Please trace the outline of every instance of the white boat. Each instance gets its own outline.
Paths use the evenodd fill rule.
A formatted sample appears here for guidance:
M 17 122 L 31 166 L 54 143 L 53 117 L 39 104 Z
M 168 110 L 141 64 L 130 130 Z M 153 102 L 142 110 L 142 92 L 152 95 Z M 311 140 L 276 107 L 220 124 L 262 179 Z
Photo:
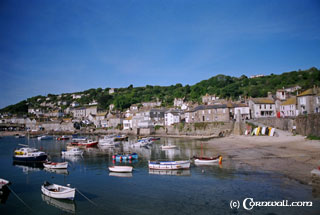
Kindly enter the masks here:
M 44 135 L 37 138 L 39 140 L 45 140 L 52 139 L 52 137 Z
M 148 161 L 148 165 L 150 169 L 160 169 L 167 170 L 174 169 L 172 170 L 179 169 L 189 169 L 190 167 L 190 161 L 188 160 L 184 160 L 182 161 Z
M 195 165 L 210 165 L 219 163 L 220 165 L 222 162 L 222 156 L 218 155 L 220 156 L 214 157 L 198 157 L 194 156 L 195 160 L 194 161 Z
M 65 186 L 55 184 L 51 184 L 47 182 L 46 182 L 41 186 L 41 190 L 44 195 L 54 198 L 59 199 L 68 199 L 73 200 L 75 196 L 75 188 L 72 188 Z
M 113 172 L 124 173 L 128 173 L 132 172 L 133 168 L 132 166 L 110 166 L 109 169 L 109 171 Z
M 173 149 L 177 147 L 178 146 L 172 145 L 162 145 L 161 148 L 164 149 Z
M 68 162 L 55 162 L 57 163 L 53 162 L 45 162 L 47 163 L 43 163 L 43 165 L 45 168 L 54 169 L 67 169 L 68 165 Z
M 10 183 L 9 181 L 4 179 L 0 178 L 0 190 L 2 190 L 4 186 L 5 187 L 7 185 L 11 184 Z
M 62 155 L 71 156 L 79 156 L 83 155 L 83 153 L 84 151 L 77 147 L 74 147 L 66 151 L 62 151 Z

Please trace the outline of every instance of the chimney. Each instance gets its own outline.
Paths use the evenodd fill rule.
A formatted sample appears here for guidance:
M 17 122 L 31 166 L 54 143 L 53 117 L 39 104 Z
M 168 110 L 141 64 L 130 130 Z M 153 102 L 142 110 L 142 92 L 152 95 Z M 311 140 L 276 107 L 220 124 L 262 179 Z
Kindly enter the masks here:
M 270 99 L 274 98 L 272 96 L 272 93 L 270 92 L 268 92 L 268 98 Z

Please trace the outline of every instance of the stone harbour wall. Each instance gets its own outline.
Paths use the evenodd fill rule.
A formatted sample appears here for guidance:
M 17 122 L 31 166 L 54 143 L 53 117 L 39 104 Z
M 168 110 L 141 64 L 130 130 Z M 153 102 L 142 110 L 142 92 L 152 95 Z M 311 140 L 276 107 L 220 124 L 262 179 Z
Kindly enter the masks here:
M 230 134 L 233 129 L 233 122 L 202 122 L 200 123 L 179 123 L 171 126 L 163 127 L 160 128 L 155 130 L 155 134 L 160 135 L 177 135 L 204 136 L 224 136 L 228 134 Z
M 298 116 L 296 119 L 296 127 L 297 133 L 306 136 L 313 136 L 320 137 L 320 115 L 319 113 L 317 114 L 309 114 L 305 116 Z

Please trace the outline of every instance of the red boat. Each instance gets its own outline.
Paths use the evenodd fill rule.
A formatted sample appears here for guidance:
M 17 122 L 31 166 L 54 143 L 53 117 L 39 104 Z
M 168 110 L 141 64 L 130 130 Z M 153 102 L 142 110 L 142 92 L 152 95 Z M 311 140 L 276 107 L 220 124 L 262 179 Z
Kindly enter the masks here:
M 90 147 L 94 147 L 94 146 L 98 145 L 98 141 L 88 140 L 87 141 L 79 142 L 71 142 L 71 145 L 82 146 L 86 147 L 86 148 Z

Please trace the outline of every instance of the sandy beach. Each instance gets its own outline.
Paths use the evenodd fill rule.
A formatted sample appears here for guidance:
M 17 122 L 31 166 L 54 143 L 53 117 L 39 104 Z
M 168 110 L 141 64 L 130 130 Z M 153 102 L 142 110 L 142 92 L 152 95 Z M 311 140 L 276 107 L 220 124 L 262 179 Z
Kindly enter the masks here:
M 310 171 L 320 166 L 320 141 L 310 140 L 305 139 L 305 137 L 299 135 L 293 136 L 291 133 L 277 130 L 278 136 L 271 137 L 269 136 L 231 136 L 223 138 L 208 140 L 208 148 L 214 148 L 217 152 L 224 156 L 224 162 L 228 163 L 236 167 L 240 167 L 246 165 L 256 170 L 271 171 L 277 172 L 283 174 L 289 178 L 297 180 L 302 183 L 310 185 L 311 177 Z

